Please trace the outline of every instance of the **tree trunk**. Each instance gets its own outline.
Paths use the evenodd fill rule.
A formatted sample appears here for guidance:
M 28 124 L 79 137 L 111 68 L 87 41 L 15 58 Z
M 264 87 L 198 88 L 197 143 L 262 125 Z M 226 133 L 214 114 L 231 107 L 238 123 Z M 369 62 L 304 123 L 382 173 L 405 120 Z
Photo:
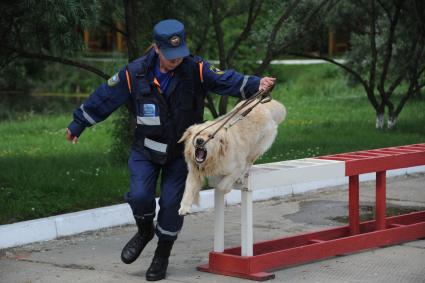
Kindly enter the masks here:
M 388 120 L 387 123 L 387 128 L 390 129 L 394 129 L 396 125 L 398 117 L 399 116 L 395 114 L 397 113 L 392 113 L 394 114 L 389 114 Z
M 256 0 L 251 0 L 249 5 L 249 9 L 246 23 L 244 27 L 242 32 L 239 35 L 234 42 L 234 43 L 229 49 L 227 53 L 226 60 L 227 67 L 232 67 L 233 65 L 233 61 L 235 54 L 242 42 L 246 40 L 248 36 L 252 29 L 253 25 L 255 22 L 258 16 L 261 9 L 262 4 L 262 0 L 260 0 L 258 4 Z
M 220 116 L 226 114 L 227 112 L 228 96 L 220 96 L 219 109 L 219 114 Z
M 137 15 L 137 0 L 123 0 L 124 9 L 125 15 L 126 35 L 126 39 L 128 50 L 128 54 L 129 62 L 139 57 L 143 53 L 139 43 L 139 34 L 137 30 L 138 25 L 141 24 L 138 20 L 139 18 Z
M 377 108 L 375 108 L 376 112 L 376 128 L 378 129 L 382 129 L 384 128 L 384 124 L 385 108 L 386 105 L 384 101 L 381 101 L 381 102 Z
M 212 16 L 213 25 L 216 37 L 216 40 L 219 53 L 219 66 L 222 70 L 227 68 L 227 65 L 225 52 L 224 39 L 223 31 L 221 25 L 222 18 L 220 15 L 219 10 L 220 0 L 210 0 L 210 5 Z M 221 96 L 219 104 L 219 115 L 224 115 L 227 110 L 227 106 L 228 96 Z
M 206 104 L 209 110 L 210 110 L 213 117 L 213 118 L 217 118 L 218 116 L 218 114 L 216 110 L 214 105 L 214 101 L 213 98 L 212 98 L 210 93 L 207 93 L 206 98 Z
M 122 107 L 119 110 L 117 117 L 114 122 L 114 127 L 112 133 L 113 139 L 112 150 L 111 150 L 113 159 L 123 163 L 128 159 L 129 149 L 133 141 L 133 131 L 136 125 L 136 123 L 132 111 L 133 106 L 131 100 L 126 104 L 126 108 Z M 137 13 L 138 9 L 136 0 L 123 0 L 125 17 L 126 39 L 128 51 L 128 61 L 130 62 L 142 55 L 143 51 L 139 42 L 139 38 L 140 36 L 137 28 L 139 24 Z
M 384 115 L 383 111 L 382 113 L 377 112 L 376 115 L 376 129 L 383 129 L 384 127 Z
M 215 33 L 216 37 L 217 45 L 219 53 L 219 65 L 221 69 L 226 69 L 226 60 L 224 42 L 224 38 L 223 31 L 221 25 L 221 23 L 222 19 L 219 12 L 219 7 L 220 3 L 219 0 L 211 0 L 210 3 L 211 10 L 212 14 L 212 19 Z
M 418 80 L 415 80 L 413 84 L 414 84 L 414 88 L 415 90 L 413 96 L 415 96 L 419 99 L 422 99 L 423 98 L 421 90 L 421 86 L 420 88 Z

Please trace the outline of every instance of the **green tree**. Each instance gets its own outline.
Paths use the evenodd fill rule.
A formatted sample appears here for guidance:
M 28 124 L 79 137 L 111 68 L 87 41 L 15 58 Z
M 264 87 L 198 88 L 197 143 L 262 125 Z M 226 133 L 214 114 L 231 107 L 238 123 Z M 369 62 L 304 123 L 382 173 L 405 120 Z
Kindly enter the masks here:
M 369 101 L 376 113 L 376 128 L 382 129 L 384 125 L 384 116 L 387 111 L 387 128 L 395 127 L 398 117 L 407 101 L 420 92 L 425 85 L 425 60 L 424 5 L 423 1 L 413 0 L 395 0 L 385 1 L 369 0 L 355 1 L 340 1 L 329 21 L 329 26 L 347 25 L 352 32 L 350 42 L 351 48 L 347 54 L 345 63 L 340 63 L 330 58 L 305 54 L 297 54 L 312 58 L 322 58 L 342 68 L 349 73 L 351 77 L 363 86 Z
M 0 60 L 2 68 L 9 67 L 18 60 L 24 58 L 35 60 L 40 60 L 60 63 L 70 65 L 87 70 L 105 78 L 110 77 L 98 69 L 83 63 L 70 59 L 74 55 L 80 52 L 84 49 L 84 44 L 82 38 L 82 30 L 87 28 L 96 24 L 99 5 L 96 0 L 85 1 L 79 0 L 60 1 L 48 0 L 35 1 L 35 0 L 3 1 L 0 5 L 2 12 L 2 16 L 0 19 Z
M 225 2 L 218 0 L 210 0 L 209 4 L 212 16 L 212 23 L 221 69 L 238 67 L 244 71 L 251 71 L 258 75 L 264 75 L 271 61 L 277 57 L 288 53 L 291 48 L 295 49 L 299 46 L 306 45 L 306 41 L 316 38 L 317 31 L 323 27 L 320 23 L 336 1 L 328 0 L 288 0 L 284 1 L 268 0 L 252 0 L 247 3 L 243 1 L 230 1 Z M 220 97 L 219 114 L 225 114 L 227 107 L 227 97 Z M 260 65 L 255 64 L 260 60 Z
M 315 40 L 324 26 L 320 23 L 338 0 L 252 0 L 248 2 L 240 0 L 230 0 L 226 2 L 218 0 L 183 1 L 171 0 L 146 1 L 126 0 L 89 1 L 75 0 L 60 1 L 48 0 L 21 0 L 16 2 L 8 1 L 1 4 L 4 14 L 1 20 L 0 33 L 0 59 L 4 67 L 19 58 L 25 58 L 57 62 L 85 69 L 104 78 L 108 78 L 112 74 L 106 74 L 93 67 L 74 60 L 75 56 L 84 50 L 82 31 L 103 28 L 120 32 L 126 37 L 129 61 L 142 55 L 145 49 L 152 42 L 152 25 L 165 18 L 175 18 L 185 23 L 189 48 L 195 53 L 208 59 L 219 58 L 220 68 L 236 68 L 243 72 L 253 72 L 261 76 L 266 71 L 272 59 L 285 54 Z M 125 160 L 131 138 L 132 120 L 126 111 L 121 110 L 113 135 L 115 139 L 113 152 L 120 159 Z M 207 95 L 207 105 L 214 116 L 218 116 L 212 96 Z M 227 97 L 220 97 L 219 114 L 225 114 L 227 106 Z M 124 22 L 123 28 L 117 28 L 116 22 Z M 256 65 L 258 59 L 262 59 L 262 64 Z

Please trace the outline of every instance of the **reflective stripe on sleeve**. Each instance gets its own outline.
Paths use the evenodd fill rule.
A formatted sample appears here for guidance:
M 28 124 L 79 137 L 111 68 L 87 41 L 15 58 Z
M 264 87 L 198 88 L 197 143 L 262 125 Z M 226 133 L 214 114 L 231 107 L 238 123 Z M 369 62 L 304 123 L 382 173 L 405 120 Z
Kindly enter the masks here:
M 166 153 L 167 151 L 167 144 L 157 142 L 148 138 L 145 138 L 144 141 L 144 146 L 146 146 L 146 147 L 159 152 Z
M 96 124 L 96 121 L 85 111 L 83 103 L 80 107 L 80 108 L 82 111 L 84 118 L 92 125 Z
M 161 125 L 160 121 L 160 117 L 159 116 L 149 117 L 145 117 L 137 116 L 137 124 L 153 126 L 157 125 Z
M 245 93 L 244 89 L 248 81 L 249 77 L 248 75 L 245 75 L 240 89 L 240 92 L 243 99 L 246 99 Z
M 173 237 L 177 236 L 180 231 L 174 232 L 165 230 L 161 227 L 159 226 L 161 225 L 157 224 L 156 227 L 159 232 L 164 235 L 172 236 Z

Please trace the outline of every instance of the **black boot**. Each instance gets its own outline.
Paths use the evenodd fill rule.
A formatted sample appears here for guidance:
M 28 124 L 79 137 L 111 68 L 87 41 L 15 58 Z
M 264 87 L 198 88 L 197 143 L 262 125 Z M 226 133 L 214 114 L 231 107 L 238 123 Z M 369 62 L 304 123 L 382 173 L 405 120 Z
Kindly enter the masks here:
M 166 272 L 168 265 L 168 260 L 174 241 L 159 241 L 151 264 L 146 273 L 146 281 L 157 281 L 166 278 Z
M 136 223 L 138 227 L 138 231 L 130 240 L 125 246 L 122 251 L 121 256 L 122 261 L 127 264 L 130 264 L 136 260 L 139 256 L 147 244 L 154 236 L 154 227 L 152 219 L 146 220 L 136 219 Z

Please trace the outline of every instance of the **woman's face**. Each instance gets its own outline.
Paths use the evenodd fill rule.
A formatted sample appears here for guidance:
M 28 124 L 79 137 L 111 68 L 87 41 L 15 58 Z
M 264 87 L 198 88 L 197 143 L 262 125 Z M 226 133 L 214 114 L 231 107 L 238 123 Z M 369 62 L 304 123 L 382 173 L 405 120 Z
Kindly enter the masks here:
M 170 60 L 166 59 L 159 48 L 155 45 L 155 50 L 159 57 L 160 61 L 160 68 L 166 71 L 166 72 L 174 70 L 177 67 L 182 63 L 183 59 L 184 58 L 178 58 Z

